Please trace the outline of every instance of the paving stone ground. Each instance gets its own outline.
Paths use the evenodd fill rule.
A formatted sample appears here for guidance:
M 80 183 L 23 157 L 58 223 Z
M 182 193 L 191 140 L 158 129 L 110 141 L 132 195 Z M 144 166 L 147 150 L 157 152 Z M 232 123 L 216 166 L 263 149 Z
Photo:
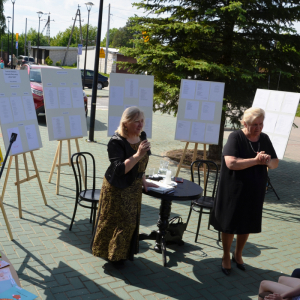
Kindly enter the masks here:
M 240 271 L 233 265 L 232 276 L 226 277 L 220 270 L 222 250 L 221 245 L 217 240 L 217 233 L 214 229 L 207 230 L 207 216 L 203 217 L 198 243 L 194 242 L 198 215 L 193 213 L 188 228 L 184 235 L 185 246 L 169 246 L 168 251 L 168 267 L 162 267 L 161 255 L 153 251 L 153 241 L 140 241 L 140 252 L 133 262 L 126 262 L 126 268 L 122 270 L 112 269 L 105 260 L 92 256 L 89 246 L 91 235 L 91 225 L 89 221 L 89 210 L 79 207 L 73 228 L 70 232 L 69 227 L 74 206 L 75 184 L 71 168 L 67 166 L 63 168 L 59 195 L 55 194 L 56 172 L 53 177 L 52 183 L 48 183 L 49 173 L 58 142 L 49 142 L 45 120 L 39 117 L 43 148 L 34 152 L 48 203 L 45 207 L 36 179 L 21 185 L 23 218 L 19 220 L 16 188 L 14 184 L 15 178 L 15 168 L 13 164 L 4 200 L 6 210 L 15 239 L 10 242 L 2 215 L 0 215 L 0 248 L 11 260 L 20 278 L 22 287 L 37 295 L 39 299 L 178 299 L 256 299 L 260 281 L 264 279 L 277 280 L 280 275 L 290 275 L 294 268 L 299 267 L 300 251 L 300 210 L 300 181 L 299 177 L 300 159 L 300 129 L 293 129 L 287 152 L 287 158 L 281 161 L 278 169 L 270 171 L 270 178 L 280 197 L 279 202 L 272 191 L 267 193 L 263 213 L 263 231 L 259 234 L 251 235 L 245 248 L 244 255 L 247 271 Z M 174 140 L 175 126 L 175 117 L 155 113 L 153 127 L 152 154 L 149 167 L 158 167 L 163 153 L 168 150 L 183 148 L 184 144 Z M 103 176 L 108 164 L 106 146 L 109 139 L 107 135 L 107 111 L 97 111 L 95 137 L 96 143 L 87 143 L 84 139 L 80 140 L 80 150 L 90 152 L 96 157 L 97 173 L 97 186 L 101 187 Z M 148 233 L 156 228 L 160 201 L 143 195 L 140 231 Z M 186 220 L 190 203 L 186 202 L 173 202 L 171 216 L 181 215 Z M 183 170 L 180 175 L 185 178 L 189 178 L 188 170 Z M 66 144 L 64 144 L 63 159 L 67 160 Z M 24 166 L 21 162 L 21 173 L 24 177 Z M 0 147 L 4 149 L 2 139 L 0 139 Z M 296 117 L 295 122 L 299 125 L 300 119 Z M 72 152 L 75 152 L 75 146 L 72 142 Z M 225 131 L 225 140 L 230 132 Z M 0 183 L 0 191 L 3 184 L 3 177 Z M 33 169 L 30 162 L 28 168 Z

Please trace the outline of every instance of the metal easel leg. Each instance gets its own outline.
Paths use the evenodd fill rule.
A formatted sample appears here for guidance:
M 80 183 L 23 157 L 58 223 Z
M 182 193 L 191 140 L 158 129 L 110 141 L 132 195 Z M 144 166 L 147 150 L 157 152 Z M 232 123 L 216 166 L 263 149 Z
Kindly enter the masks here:
M 268 184 L 268 189 L 272 189 L 276 196 L 279 201 L 280 199 L 276 191 L 271 183 L 269 176 L 268 176 L 267 180 Z

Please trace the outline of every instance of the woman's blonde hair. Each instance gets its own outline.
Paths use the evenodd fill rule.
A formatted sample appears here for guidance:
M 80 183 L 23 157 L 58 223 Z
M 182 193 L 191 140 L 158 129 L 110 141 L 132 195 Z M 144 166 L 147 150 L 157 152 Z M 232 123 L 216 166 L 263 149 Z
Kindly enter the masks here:
M 245 122 L 248 126 L 250 124 L 257 118 L 263 117 L 264 120 L 265 116 L 265 111 L 263 109 L 255 107 L 251 107 L 245 111 L 243 116 L 241 120 L 241 124 L 244 125 L 245 125 Z
M 121 118 L 119 126 L 116 131 L 116 133 L 120 134 L 121 136 L 126 137 L 128 134 L 127 129 L 125 123 L 130 123 L 135 121 L 136 119 L 141 117 L 144 121 L 144 113 L 138 107 L 134 106 L 130 107 L 128 107 L 123 113 Z

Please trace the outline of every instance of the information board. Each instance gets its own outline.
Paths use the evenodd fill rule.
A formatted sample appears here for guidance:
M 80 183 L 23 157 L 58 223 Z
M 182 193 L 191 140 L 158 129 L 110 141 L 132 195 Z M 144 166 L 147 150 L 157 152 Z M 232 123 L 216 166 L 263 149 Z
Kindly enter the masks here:
M 265 115 L 263 131 L 268 134 L 275 149 L 277 155 L 279 159 L 283 159 L 286 148 L 299 102 L 300 94 L 298 93 L 287 92 L 271 90 L 257 89 L 255 97 L 253 103 L 252 107 L 257 107 L 261 108 L 265 110 Z
M 35 150 L 42 147 L 42 143 L 38 125 L 36 113 L 30 85 L 29 77 L 27 71 L 23 70 L 22 71 L 16 70 L 0 70 L 0 123 L 6 151 L 8 150 L 10 138 L 12 133 L 16 133 L 18 135 L 16 140 L 12 146 L 9 155 L 15 155 Z
M 112 136 L 118 127 L 123 113 L 125 109 L 131 106 L 136 106 L 145 113 L 145 124 L 143 129 L 146 133 L 148 138 L 152 138 L 152 126 L 153 102 L 154 76 L 127 74 L 120 74 L 112 73 L 110 76 L 109 108 L 108 115 L 108 136 Z
M 175 136 L 175 140 L 179 140 L 189 142 L 194 142 L 208 144 L 218 144 L 223 101 L 225 83 L 194 80 L 181 80 L 181 84 L 179 101 Z
M 41 72 L 44 96 L 44 100 L 48 132 L 50 141 L 55 140 L 61 140 L 75 138 L 79 138 L 87 135 L 87 129 L 84 105 L 83 93 L 81 77 L 81 73 L 80 70 L 52 69 L 44 68 L 46 69 L 41 68 Z

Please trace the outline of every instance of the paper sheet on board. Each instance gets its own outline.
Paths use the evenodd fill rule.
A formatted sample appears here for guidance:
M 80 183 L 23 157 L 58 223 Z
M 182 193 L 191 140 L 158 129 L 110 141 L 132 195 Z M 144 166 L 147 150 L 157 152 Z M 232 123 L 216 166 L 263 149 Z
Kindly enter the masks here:
M 81 137 L 83 136 L 81 123 L 81 119 L 80 115 L 71 115 L 73 116 L 69 116 L 69 120 L 70 126 L 71 136 L 74 137 Z
M 62 139 L 66 138 L 66 131 L 65 126 L 64 117 L 60 116 L 58 117 L 52 117 L 52 118 L 53 133 L 54 139 Z
M 192 122 L 192 126 L 190 139 L 191 141 L 200 142 L 204 142 L 205 140 L 205 129 L 206 125 L 205 123 L 197 122 Z
M 181 93 L 181 98 L 188 99 L 194 99 L 195 97 L 195 93 L 196 81 L 192 80 L 182 80 Z
M 294 120 L 294 116 L 292 115 L 279 115 L 278 117 L 274 131 L 275 134 L 286 135 L 284 136 L 289 136 L 292 125 Z
M 22 98 L 20 97 L 10 97 L 10 101 L 12 110 L 13 116 L 15 122 L 21 122 L 25 120 L 24 108 L 23 107 Z
M 213 121 L 214 120 L 215 108 L 215 103 L 213 102 L 204 102 L 202 103 L 201 112 L 201 120 Z
M 142 129 L 146 132 L 147 136 L 148 137 L 152 136 L 152 124 L 151 120 L 152 122 L 151 118 L 145 118 L 145 122 L 144 129 Z
M 139 90 L 139 106 L 153 107 L 153 88 L 149 88 L 141 87 Z
M 81 87 L 72 87 L 71 90 L 73 106 L 75 108 L 80 108 L 84 107 L 84 105 L 83 92 Z
M 211 82 L 209 98 L 209 101 L 221 102 L 223 101 L 224 87 L 224 83 L 215 82 Z
M 205 143 L 208 144 L 218 144 L 219 136 L 220 124 L 211 124 L 207 123 L 206 125 L 205 138 Z
M 186 102 L 185 113 L 185 119 L 198 119 L 199 103 L 199 101 L 191 101 L 187 100 Z
M 125 97 L 128 98 L 138 98 L 138 79 L 127 78 L 126 80 L 125 78 Z
M 190 129 L 191 123 L 190 121 L 178 120 L 177 123 L 175 139 L 180 140 L 188 140 L 189 138 Z
M 58 87 L 58 92 L 59 98 L 60 108 L 72 108 L 72 103 L 71 99 L 70 88 L 68 87 Z
M 58 99 L 57 88 L 55 87 L 44 87 L 43 92 L 44 90 L 44 98 L 46 99 L 45 104 L 47 109 L 58 109 L 59 107 L 58 103 Z
M 20 74 L 18 70 L 4 70 L 3 72 L 5 83 L 21 83 L 21 81 Z
M 297 93 L 285 93 L 285 96 L 282 104 L 281 111 L 282 112 L 284 113 L 295 114 L 296 111 L 299 104 L 299 99 L 300 95 Z
M 270 94 L 270 90 L 257 89 L 255 96 L 255 98 L 252 107 L 257 107 L 265 110 L 267 105 L 268 99 Z
M 110 105 L 123 105 L 124 101 L 124 87 L 118 86 L 110 86 L 110 91 L 109 89 L 110 97 Z
M 202 100 L 207 101 L 209 100 L 210 82 L 201 81 L 197 81 L 196 88 L 195 99 L 198 100 Z
M 26 125 L 25 128 L 26 135 L 27 139 L 28 145 L 29 150 L 39 149 L 39 143 L 37 134 L 35 125 L 33 124 L 29 125 Z
M 1 124 L 5 124 L 12 123 L 13 121 L 13 117 L 9 100 L 10 99 L 7 97 L 2 98 L 1 96 L 0 101 L 0 120 Z
M 264 123 L 263 132 L 272 133 L 274 132 L 276 124 L 278 118 L 278 114 L 277 113 L 267 112 L 269 111 L 265 112 L 265 116 Z
M 267 110 L 271 111 L 278 112 L 280 111 L 284 96 L 284 92 L 272 91 L 271 92 L 268 101 L 268 103 L 266 109 Z
M 120 123 L 121 117 L 122 116 L 109 116 L 108 121 L 109 122 L 108 127 L 108 135 L 111 136 L 115 134 L 115 132 L 117 129 Z
M 269 136 L 270 138 L 276 153 L 278 159 L 283 159 L 286 147 L 288 141 L 288 137 L 278 136 L 274 134 Z
M 12 133 L 16 133 L 17 135 L 16 141 L 12 144 L 11 151 L 11 155 L 15 155 L 23 152 L 23 148 L 20 134 L 19 129 L 18 127 L 14 127 L 12 128 L 8 128 L 7 131 L 9 141 Z
M 26 118 L 28 120 L 36 120 L 37 118 L 37 117 L 34 105 L 34 101 L 32 95 L 30 96 L 22 96 L 23 104 L 25 112 Z

